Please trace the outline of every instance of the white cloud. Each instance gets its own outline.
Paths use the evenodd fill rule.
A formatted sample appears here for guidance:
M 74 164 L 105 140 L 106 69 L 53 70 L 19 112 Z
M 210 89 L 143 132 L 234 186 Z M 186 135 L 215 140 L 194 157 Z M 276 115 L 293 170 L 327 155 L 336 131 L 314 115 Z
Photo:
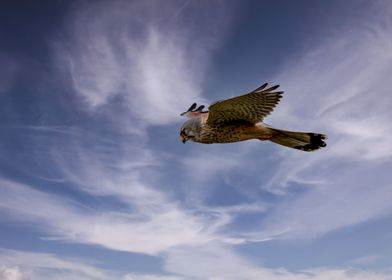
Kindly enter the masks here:
M 184 275 L 187 279 L 230 280 L 257 280 L 261 279 L 278 280 L 308 280 L 312 279 L 323 280 L 362 280 L 366 279 L 377 280 L 387 280 L 391 279 L 391 275 L 366 271 L 356 270 L 348 268 L 319 268 L 294 272 L 288 271 L 282 268 L 273 269 L 258 267 L 253 264 L 248 260 L 239 256 L 239 255 L 227 248 L 209 244 L 210 245 L 199 247 L 183 247 L 176 249 L 170 250 L 165 266 L 168 271 Z
M 117 97 L 122 98 L 134 118 L 141 120 L 146 124 L 165 124 L 178 121 L 178 114 L 185 110 L 192 101 L 201 101 L 201 81 L 211 52 L 224 35 L 227 7 L 214 2 L 208 5 L 219 5 L 218 9 L 203 10 L 203 20 L 200 19 L 199 9 L 204 4 L 190 2 L 183 6 L 183 1 L 171 1 L 162 5 L 162 2 L 126 1 L 103 1 L 93 5 L 85 3 L 76 7 L 70 17 L 69 24 L 71 41 L 64 41 L 56 43 L 56 61 L 63 66 L 68 64 L 75 91 L 86 101 L 88 108 L 97 110 Z M 205 30 L 200 35 L 190 26 L 197 25 L 199 30 Z M 187 16 L 182 17 L 185 12 Z
M 384 217 L 392 214 L 389 170 L 392 165 L 392 154 L 391 121 L 392 117 L 390 91 L 392 84 L 389 74 L 392 69 L 392 58 L 390 54 L 392 22 L 385 19 L 385 13 L 380 10 L 378 16 L 370 15 L 365 24 L 376 32 L 369 33 L 368 28 L 351 29 L 350 34 L 345 31 L 317 43 L 314 51 L 290 63 L 278 78 L 286 91 L 284 99 L 279 106 L 279 114 L 271 115 L 271 122 L 278 127 L 327 133 L 329 137 L 326 148 L 316 153 L 306 154 L 288 150 L 281 150 L 280 163 L 275 173 L 263 188 L 279 195 L 291 194 L 291 198 L 276 206 L 264 222 L 262 231 L 267 233 L 280 231 L 289 228 L 291 229 L 280 237 L 292 239 L 316 238 L 328 232 L 370 220 Z M 291 187 L 295 184 L 303 187 L 303 192 L 297 195 Z
M 390 275 L 346 268 L 333 269 L 321 268 L 296 272 L 290 272 L 283 269 L 274 269 L 260 268 L 255 266 L 228 249 L 211 244 L 201 247 L 185 247 L 169 250 L 165 264 L 165 268 L 172 273 L 163 275 L 127 273 L 103 269 L 98 264 L 82 259 L 76 259 L 60 257 L 52 254 L 23 251 L 0 249 L 0 280 L 26 280 L 30 279 L 55 280 L 111 280 L 115 279 L 122 280 L 181 280 L 185 279 L 230 280 L 256 280 L 260 279 L 281 280 L 327 280 L 331 279 L 338 280 L 387 280 L 392 279 Z
M 218 221 L 206 216 L 197 216 L 185 212 L 173 202 L 165 199 L 162 194 L 151 191 L 143 186 L 131 186 L 131 190 L 139 193 L 133 195 L 132 199 L 128 198 L 128 209 L 120 212 L 102 212 L 84 207 L 70 200 L 38 191 L 21 184 L 2 179 L 0 183 L 4 194 L 0 200 L 0 209 L 7 214 L 6 217 L 21 221 L 31 221 L 38 222 L 44 233 L 59 239 L 79 243 L 100 245 L 115 250 L 137 252 L 151 254 L 156 254 L 173 246 L 184 244 L 196 244 L 208 241 L 211 237 L 202 233 Z M 30 205 L 29 209 L 23 206 Z
M 366 265 L 371 264 L 380 260 L 382 257 L 381 255 L 373 254 L 374 255 L 369 255 L 357 258 L 350 261 L 350 264 L 357 265 Z
M 25 279 L 22 272 L 21 272 L 19 268 L 14 266 L 10 267 L 4 265 L 0 265 L 0 279 L 5 280 L 21 280 Z
M 372 168 L 368 171 L 373 173 L 373 176 L 378 177 L 379 183 L 374 183 L 374 177 L 367 179 L 362 178 L 352 179 L 358 174 L 351 172 L 344 173 L 339 172 L 334 175 L 342 178 L 310 190 L 301 196 L 280 206 L 268 217 L 264 223 L 267 229 L 282 230 L 289 227 L 289 231 L 282 235 L 282 238 L 317 238 L 333 230 L 339 229 L 364 222 L 372 219 L 385 217 L 392 214 L 392 208 L 389 202 L 392 198 L 389 192 L 390 186 L 386 177 L 379 172 Z M 387 172 L 384 168 L 382 172 Z
M 81 279 L 85 280 L 112 279 L 109 273 L 103 269 L 98 268 L 84 260 L 78 259 L 68 259 L 45 253 L 40 253 L 2 249 L 0 249 L 0 262 L 5 265 L 0 266 L 0 279 L 5 280 L 50 279 L 54 279 L 58 280 L 63 279 Z
M 174 272 L 188 277 L 191 279 L 223 279 L 227 280 L 232 279 L 244 279 L 245 275 L 249 280 L 250 272 L 253 268 L 243 259 L 229 250 L 216 244 L 206 244 L 208 245 L 193 247 L 194 246 L 175 248 L 169 251 L 167 259 L 165 263 L 165 269 L 170 272 Z
M 144 275 L 140 274 L 128 274 L 122 279 L 125 280 L 182 280 L 186 278 L 174 276 L 151 275 L 147 275 L 149 274 Z

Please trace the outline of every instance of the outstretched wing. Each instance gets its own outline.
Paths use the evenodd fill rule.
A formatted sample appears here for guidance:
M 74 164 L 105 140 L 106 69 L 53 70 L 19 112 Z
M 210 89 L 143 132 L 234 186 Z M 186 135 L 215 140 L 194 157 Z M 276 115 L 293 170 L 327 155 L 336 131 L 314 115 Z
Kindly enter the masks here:
M 266 83 L 253 91 L 244 95 L 229 99 L 216 102 L 209 107 L 209 113 L 207 121 L 207 124 L 212 125 L 221 124 L 236 121 L 247 121 L 252 123 L 256 123 L 262 121 L 264 117 L 270 114 L 278 103 L 282 96 L 283 91 L 273 92 L 280 86 L 278 85 L 268 88 L 266 88 L 268 84 Z

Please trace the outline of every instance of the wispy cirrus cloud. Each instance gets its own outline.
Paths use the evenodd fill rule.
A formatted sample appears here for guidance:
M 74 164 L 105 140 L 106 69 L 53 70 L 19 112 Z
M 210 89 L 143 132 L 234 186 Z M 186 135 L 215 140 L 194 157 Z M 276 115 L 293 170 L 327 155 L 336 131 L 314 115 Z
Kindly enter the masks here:
M 114 271 L 102 268 L 100 263 L 95 263 L 82 259 L 60 257 L 52 254 L 4 249 L 0 249 L 0 276 L 5 280 L 47 279 L 62 280 L 78 279 L 83 280 L 140 280 L 166 280 L 201 279 L 254 280 L 266 278 L 273 280 L 308 280 L 312 279 L 323 280 L 335 279 L 340 280 L 389 280 L 389 276 L 385 274 L 346 268 L 329 269 L 321 268 L 296 272 L 290 272 L 283 269 L 275 269 L 258 268 L 229 250 L 221 247 L 209 246 L 198 248 L 185 247 L 173 250 L 169 254 L 165 267 L 169 273 L 163 275 L 127 273 Z M 169 272 L 174 270 L 174 275 Z
M 197 216 L 187 213 L 179 208 L 171 200 L 166 200 L 162 194 L 150 190 L 142 186 L 131 185 L 129 190 L 133 192 L 133 199 L 125 198 L 128 207 L 123 211 L 102 212 L 97 210 L 87 208 L 74 201 L 45 193 L 8 180 L 1 180 L 1 184 L 4 195 L 0 204 L 3 214 L 6 213 L 6 217 L 25 222 L 39 222 L 41 229 L 46 236 L 61 240 L 78 243 L 93 244 L 116 250 L 152 254 L 156 254 L 171 247 L 187 243 L 195 244 L 207 242 L 212 237 L 207 234 L 203 234 L 203 231 L 208 230 L 208 224 L 212 225 L 218 221 L 211 220 L 207 217 Z M 30 200 L 29 206 L 37 211 L 32 211 L 22 207 Z
M 369 255 L 357 258 L 350 261 L 350 264 L 359 265 L 365 265 L 373 263 L 383 258 L 382 257 L 382 256 L 375 254 L 371 254 L 373 255 Z
M 28 280 L 32 279 L 53 280 L 130 280 L 182 280 L 183 278 L 178 276 L 146 274 L 132 274 L 124 272 L 115 271 L 103 268 L 101 263 L 92 262 L 89 260 L 78 258 L 67 258 L 53 254 L 16 250 L 0 249 L 0 279 L 5 280 Z
M 81 279 L 85 280 L 98 279 L 110 279 L 113 275 L 108 271 L 97 267 L 93 264 L 81 259 L 66 259 L 52 254 L 23 251 L 4 249 L 0 249 L 0 262 L 3 264 L 0 267 L 0 273 L 1 279 L 8 280 L 46 279 L 54 279 L 58 280 L 63 279 Z
M 74 89 L 86 102 L 86 108 L 96 109 L 117 98 L 124 100 L 133 117 L 149 124 L 166 124 L 176 121 L 177 115 L 172 112 L 182 112 L 189 104 L 189 100 L 201 100 L 201 82 L 211 53 L 224 35 L 229 11 L 227 7 L 216 2 L 207 3 L 197 2 L 172 1 L 163 6 L 153 1 L 148 2 L 138 1 L 121 1 L 109 2 L 102 1 L 93 6 L 87 4 L 75 7 L 69 21 L 70 40 L 56 43 L 56 61 L 60 64 L 68 67 Z M 200 19 L 199 9 L 206 5 L 214 7 L 218 5 L 217 9 L 203 9 L 203 20 Z M 203 33 L 196 32 L 192 25 L 196 25 Z
M 339 280 L 363 280 L 367 279 L 378 280 L 385 280 L 390 279 L 390 275 L 381 273 L 377 273 L 353 269 L 348 267 L 336 268 L 317 268 L 292 272 L 281 268 L 271 269 L 257 266 L 247 259 L 240 256 L 228 248 L 223 247 L 210 244 L 209 246 L 195 247 L 183 247 L 171 250 L 168 255 L 165 265 L 166 270 L 190 277 L 190 279 L 214 279 L 237 280 L 255 280 L 260 279 L 283 280 L 309 280 L 311 279 L 324 280 L 334 279 Z
M 14 266 L 10 266 L 10 267 L 3 265 L 1 265 L 0 268 L 0 278 L 4 280 L 23 280 L 24 277 L 23 274 L 18 267 Z
M 392 58 L 390 54 L 392 43 L 389 35 L 392 29 L 392 22 L 385 18 L 385 11 L 376 5 L 378 11 L 377 16 L 369 15 L 368 21 L 362 23 L 349 33 L 336 34 L 305 55 L 295 63 L 296 67 L 289 67 L 280 76 L 280 80 L 290 91 L 285 94 L 285 99 L 280 105 L 280 113 L 272 116 L 274 124 L 299 130 L 307 129 L 327 133 L 329 137 L 327 149 L 310 156 L 285 150 L 281 151 L 282 158 L 276 172 L 263 188 L 280 195 L 296 192 L 290 188 L 295 184 L 303 187 L 303 192 L 276 208 L 262 225 L 264 230 L 272 229 L 279 230 L 291 228 L 282 238 L 316 238 L 329 232 L 373 219 L 392 215 L 392 209 L 388 202 L 392 197 L 389 192 L 390 178 L 387 171 L 392 165 L 392 137 L 386 132 L 392 129 L 390 122 L 392 115 L 389 109 L 392 104 L 392 99 L 388 97 L 392 85 L 388 75 L 392 68 Z M 312 107 L 307 102 L 311 98 Z
M 185 278 L 177 276 L 169 276 L 155 275 L 151 275 L 133 274 L 127 274 L 124 278 L 123 280 L 184 280 Z

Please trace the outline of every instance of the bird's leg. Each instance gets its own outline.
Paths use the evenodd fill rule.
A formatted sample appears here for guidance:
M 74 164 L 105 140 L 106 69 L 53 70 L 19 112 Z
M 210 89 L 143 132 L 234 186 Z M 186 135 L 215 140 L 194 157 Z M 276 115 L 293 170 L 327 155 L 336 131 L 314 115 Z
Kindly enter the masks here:
M 268 133 L 264 134 L 257 139 L 264 141 L 265 140 L 270 140 L 273 136 L 273 134 L 271 133 Z
M 255 124 L 254 128 L 255 128 L 258 134 L 258 137 L 256 137 L 260 140 L 270 140 L 274 135 L 274 131 L 270 129 L 264 124 L 261 122 L 256 124 Z

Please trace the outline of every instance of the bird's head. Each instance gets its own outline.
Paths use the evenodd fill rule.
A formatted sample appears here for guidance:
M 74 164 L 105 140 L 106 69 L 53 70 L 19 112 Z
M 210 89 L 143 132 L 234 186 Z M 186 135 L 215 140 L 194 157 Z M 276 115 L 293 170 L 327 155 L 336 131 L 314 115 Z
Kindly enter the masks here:
M 195 139 L 200 131 L 200 120 L 197 118 L 193 119 L 191 119 L 184 123 L 180 130 L 180 136 L 182 143 L 186 143 L 188 140 L 195 141 Z

